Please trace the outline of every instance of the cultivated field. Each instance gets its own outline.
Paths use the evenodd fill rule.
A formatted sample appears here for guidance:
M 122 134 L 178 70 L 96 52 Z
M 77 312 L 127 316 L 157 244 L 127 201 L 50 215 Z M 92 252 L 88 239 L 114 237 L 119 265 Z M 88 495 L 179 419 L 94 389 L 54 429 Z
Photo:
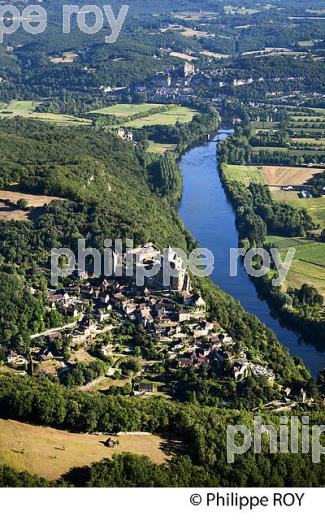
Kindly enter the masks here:
M 223 54 L 207 51 L 204 51 L 200 52 L 200 54 L 205 56 L 219 60 L 220 59 L 226 59 L 230 57 L 230 55 L 228 54 Z
M 129 452 L 150 457 L 156 463 L 163 463 L 169 456 L 164 452 L 165 446 L 168 448 L 166 441 L 158 435 L 136 435 L 128 434 L 117 437 L 120 443 L 116 448 L 108 448 L 102 443 L 107 440 L 108 435 L 99 435 L 77 434 L 41 426 L 36 426 L 11 420 L 0 420 L 0 463 L 6 464 L 20 470 L 25 470 L 29 472 L 51 480 L 57 479 L 73 468 L 85 466 L 106 458 L 111 458 L 114 453 Z
M 320 146 L 324 146 L 325 144 L 325 138 L 315 138 L 301 137 L 299 138 L 293 138 L 290 140 L 294 143 L 306 143 L 307 145 L 310 144 L 317 144 Z
M 149 153 L 162 154 L 166 153 L 167 152 L 171 152 L 175 151 L 175 144 L 159 143 L 153 142 L 155 141 L 149 141 L 149 146 L 147 150 Z
M 179 31 L 187 29 L 183 26 L 179 24 L 169 24 L 168 26 L 161 28 L 158 30 L 162 33 L 165 33 L 171 31 Z
M 291 265 L 287 279 L 284 284 L 286 288 L 290 287 L 299 288 L 305 283 L 312 285 L 325 297 L 325 244 L 307 239 L 287 238 L 276 236 L 268 236 L 268 242 L 275 244 L 279 251 L 282 258 L 284 259 L 289 248 L 295 248 L 296 252 L 295 257 Z
M 268 130 L 273 129 L 278 127 L 278 123 L 274 122 L 260 121 L 251 121 L 251 125 L 253 129 L 258 130 Z
M 60 64 L 73 63 L 78 56 L 78 54 L 71 52 L 64 52 L 61 57 L 54 57 L 56 56 L 49 57 L 49 61 L 54 64 Z
M 35 101 L 25 101 L 15 100 L 6 105 L 0 107 L 0 118 L 9 118 L 20 117 L 52 123 L 62 126 L 65 125 L 88 125 L 92 122 L 86 119 L 78 118 L 70 115 L 50 113 L 42 113 L 36 112 L 36 108 L 42 103 Z
M 209 33 L 205 32 L 206 31 L 201 31 L 190 28 L 187 28 L 186 30 L 182 32 L 182 35 L 186 37 L 193 38 L 205 37 L 208 36 Z
M 18 100 L 14 100 L 9 103 L 2 106 L 1 107 L 1 111 L 16 112 L 23 112 L 21 113 L 30 112 L 34 112 L 36 109 L 41 103 L 42 102 L 32 101 Z
M 191 11 L 186 12 L 181 12 L 174 14 L 174 18 L 185 20 L 200 21 L 198 20 L 206 19 L 210 19 L 216 17 L 217 15 L 216 13 L 202 10 L 202 11 L 197 12 Z
M 124 126 L 132 128 L 141 128 L 145 126 L 166 125 L 174 125 L 178 122 L 183 123 L 187 123 L 192 121 L 193 117 L 199 113 L 197 111 L 186 107 L 177 106 L 170 110 L 141 118 L 126 122 L 127 123 L 118 126 Z
M 320 127 L 314 128 L 307 128 L 303 126 L 300 126 L 304 123 L 298 123 L 296 127 L 293 123 L 290 127 L 290 129 L 295 135 L 299 133 L 300 135 L 297 137 L 318 137 L 319 134 L 325 135 L 325 128 L 318 128 Z
M 272 166 L 262 166 L 262 173 L 265 183 L 271 186 L 301 185 L 305 183 L 312 178 L 312 176 L 323 171 L 323 169 L 316 168 L 296 167 Z
M 142 103 L 144 104 L 118 104 L 95 110 L 89 113 L 101 114 L 106 115 L 113 115 L 117 117 L 125 117 L 132 116 L 147 112 L 152 109 L 163 107 L 165 105 L 159 104 Z
M 325 108 L 310 108 L 309 110 L 312 112 L 322 115 L 325 115 Z
M 171 52 L 170 55 L 172 57 L 179 58 L 183 60 L 188 61 L 190 62 L 199 59 L 197 58 L 192 56 L 184 53 L 176 52 Z
M 72 125 L 77 126 L 88 126 L 92 123 L 90 120 L 73 116 L 63 114 L 49 113 L 38 113 L 36 112 L 32 114 L 24 113 L 26 114 L 18 114 L 14 113 L 11 117 L 15 117 L 18 116 L 31 119 L 49 123 L 55 124 L 59 126 L 68 126 Z M 0 118 L 2 115 L 0 112 Z
M 301 51 L 295 52 L 288 48 L 264 47 L 266 48 L 262 49 L 259 50 L 243 52 L 242 55 L 245 56 L 253 56 L 257 57 L 264 56 L 277 56 L 286 55 L 290 54 L 291 56 L 300 55 L 304 55 L 305 53 Z
M 241 182 L 247 186 L 251 183 L 260 183 L 264 184 L 264 180 L 261 171 L 261 167 L 257 166 L 250 166 L 232 165 L 225 164 L 223 167 L 223 171 L 227 178 L 232 181 L 236 181 Z
M 260 10 L 262 9 L 256 9 L 241 7 L 237 7 L 229 5 L 223 7 L 226 14 L 230 14 L 232 15 L 236 14 L 241 15 L 249 15 L 256 14 L 262 11 Z
M 253 145 L 252 150 L 255 155 L 258 152 L 263 151 L 267 151 L 271 153 L 276 152 L 287 152 L 289 151 L 288 148 L 284 147 L 277 146 L 271 147 L 273 146 L 254 146 Z

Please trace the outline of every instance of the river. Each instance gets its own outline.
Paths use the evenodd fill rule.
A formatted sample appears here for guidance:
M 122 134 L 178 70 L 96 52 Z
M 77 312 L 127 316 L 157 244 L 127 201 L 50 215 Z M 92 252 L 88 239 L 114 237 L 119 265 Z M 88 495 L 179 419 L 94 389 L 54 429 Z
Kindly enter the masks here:
M 235 225 L 235 215 L 230 202 L 227 198 L 222 186 L 218 171 L 218 159 L 216 155 L 216 142 L 211 142 L 192 148 L 181 157 L 179 163 L 183 177 L 183 196 L 178 210 L 185 225 L 199 242 L 201 247 L 210 249 L 214 256 L 214 273 L 210 276 L 219 287 L 240 301 L 245 310 L 255 315 L 263 322 L 272 329 L 278 338 L 291 354 L 301 357 L 314 376 L 325 366 L 325 352 L 318 351 L 314 344 L 302 340 L 299 333 L 288 328 L 273 315 L 268 304 L 258 296 L 254 285 L 245 270 L 242 262 L 238 261 L 238 274 L 235 278 L 229 275 L 230 249 L 238 247 L 238 237 Z M 220 129 L 215 139 L 225 139 L 233 131 Z

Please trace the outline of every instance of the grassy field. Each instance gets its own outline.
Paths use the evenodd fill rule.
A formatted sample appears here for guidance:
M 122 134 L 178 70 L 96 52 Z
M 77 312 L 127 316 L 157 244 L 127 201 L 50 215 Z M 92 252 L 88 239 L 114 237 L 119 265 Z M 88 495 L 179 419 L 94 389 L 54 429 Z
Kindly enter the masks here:
M 61 57 L 51 56 L 49 57 L 49 61 L 54 64 L 58 64 L 73 63 L 78 56 L 78 54 L 71 52 L 64 52 Z
M 36 101 L 12 100 L 9 104 L 5 106 L 5 109 L 9 111 L 28 112 L 34 112 L 36 109 L 41 103 Z
M 270 186 L 270 190 L 274 199 L 280 202 L 294 203 L 295 200 L 299 200 L 299 192 L 295 191 L 284 191 L 279 187 Z
M 165 105 L 159 104 L 142 103 L 144 104 L 118 104 L 110 106 L 90 112 L 91 113 L 107 115 L 113 115 L 117 117 L 125 117 L 137 115 L 148 111 L 155 108 L 163 107 Z
M 36 112 L 36 108 L 42 103 L 37 101 L 31 101 L 15 100 L 7 104 L 0 107 L 0 118 L 9 118 L 20 117 L 53 123 L 61 126 L 68 125 L 88 125 L 92 122 L 87 119 L 78 118 L 70 115 L 49 113 L 40 113 Z
M 205 56 L 219 60 L 220 59 L 226 59 L 230 57 L 230 55 L 228 54 L 223 54 L 207 51 L 204 51 L 200 52 L 200 54 Z
M 325 196 L 320 198 L 304 199 L 299 197 L 297 192 L 285 192 L 280 189 L 275 188 L 271 190 L 272 195 L 275 200 L 288 203 L 297 208 L 306 209 L 314 221 L 315 223 L 319 225 L 321 229 L 325 229 Z
M 313 128 L 307 128 L 303 126 L 300 126 L 304 124 L 302 123 L 297 123 L 297 126 L 293 124 L 290 127 L 290 131 L 295 133 L 301 133 L 300 137 L 304 137 L 305 135 L 308 137 L 311 135 L 316 134 L 316 136 L 321 133 L 321 134 L 325 134 L 325 128 L 319 128 L 321 127 Z
M 178 58 L 183 60 L 188 61 L 190 62 L 199 59 L 195 57 L 188 54 L 177 52 L 170 52 L 170 56 L 173 57 Z
M 5 220 L 28 221 L 30 214 L 30 208 L 37 208 L 42 207 L 46 204 L 48 204 L 54 200 L 61 200 L 57 197 L 53 197 L 41 195 L 33 195 L 18 191 L 16 191 L 13 185 L 12 188 L 7 190 L 0 190 L 0 220 Z M 10 205 L 9 203 L 15 204 L 21 199 L 26 199 L 28 207 L 26 210 L 22 210 Z M 11 203 L 6 202 L 8 201 Z
M 237 7 L 229 5 L 225 6 L 224 7 L 224 11 L 226 14 L 230 14 L 235 15 L 233 14 L 244 15 L 249 15 L 256 14 L 262 11 L 260 10 L 262 9 L 257 9 L 241 7 Z
M 108 435 L 98 435 L 76 434 L 52 428 L 32 425 L 15 421 L 0 419 L 0 463 L 6 464 L 20 470 L 24 470 L 51 480 L 55 480 L 73 468 L 89 465 L 105 458 L 111 458 L 113 454 L 128 451 L 140 455 L 145 455 L 151 458 L 155 463 L 161 463 L 169 457 L 164 450 L 168 443 L 158 435 L 135 435 L 127 434 L 118 437 L 120 444 L 114 449 L 105 447 L 103 442 L 107 440 Z
M 284 284 L 286 288 L 291 287 L 300 288 L 304 282 L 313 285 L 325 298 L 325 243 L 316 242 L 308 239 L 303 238 L 299 239 L 295 238 L 288 238 L 276 236 L 268 236 L 268 242 L 275 244 L 279 251 L 282 258 L 285 258 L 288 249 L 292 247 L 296 249 L 295 257 L 291 265 L 287 279 Z
M 161 33 L 165 33 L 171 31 L 179 31 L 187 29 L 182 25 L 178 24 L 170 24 L 167 26 L 159 29 L 159 30 Z
M 58 197 L 54 197 L 42 195 L 35 195 L 29 194 L 24 192 L 16 191 L 15 186 L 11 186 L 13 188 L 5 190 L 0 190 L 0 200 L 8 200 L 13 203 L 17 203 L 17 201 L 23 198 L 26 199 L 29 207 L 41 207 L 49 203 L 54 200 L 63 200 Z
M 255 154 L 261 151 L 276 152 L 288 152 L 288 148 L 284 147 L 262 146 L 253 146 L 252 148 L 252 152 Z
M 70 360 L 71 363 L 82 363 L 80 362 L 87 364 L 87 365 L 95 361 L 94 357 L 89 354 L 84 348 L 80 348 L 80 349 L 76 351 L 72 351 L 72 354 Z
M 305 117 L 300 117 L 300 119 L 290 122 L 290 129 L 295 130 L 297 129 L 319 131 L 324 130 L 324 126 L 322 129 L 322 125 L 325 123 L 324 119 L 320 120 L 320 116 L 314 116 L 315 118 L 314 120 L 310 119 L 309 120 L 309 115 L 308 118 L 304 118 Z M 312 127 L 308 127 L 307 124 L 308 123 L 312 124 Z M 304 121 L 304 119 L 308 119 L 307 121 Z M 295 116 L 298 117 L 300 116 Z
M 251 121 L 251 125 L 253 129 L 258 130 L 268 130 L 273 129 L 278 127 L 278 123 L 274 122 L 260 121 Z
M 323 169 L 318 168 L 296 167 L 274 166 L 262 166 L 262 174 L 266 184 L 270 186 L 302 185 L 308 181 L 314 175 L 323 171 Z
M 178 122 L 183 123 L 187 123 L 192 121 L 193 117 L 198 114 L 198 111 L 185 107 L 178 106 L 170 110 L 145 117 L 126 122 L 127 123 L 118 126 L 124 126 L 132 128 L 141 128 L 145 126 L 166 125 L 174 125 Z
M 166 106 L 166 111 L 138 118 L 118 125 L 113 125 L 116 127 L 124 126 L 132 128 L 141 128 L 144 126 L 167 125 L 174 125 L 178 122 L 185 123 L 192 121 L 193 117 L 198 114 L 198 111 L 185 107 L 174 105 L 170 108 L 165 105 L 159 104 L 119 104 L 94 111 L 92 113 L 108 115 L 114 115 L 118 117 L 141 116 L 141 114 L 147 112 L 151 109 L 158 108 Z M 156 153 L 161 153 L 162 146 L 166 147 L 167 150 L 173 145 L 158 145 L 157 144 Z M 156 145 L 153 141 L 150 145 L 151 147 L 151 152 Z
M 167 152 L 171 152 L 175 151 L 175 144 L 167 144 L 157 143 L 153 141 L 149 141 L 149 146 L 147 150 L 149 153 L 162 154 L 163 154 Z
M 223 165 L 223 171 L 227 178 L 232 181 L 237 181 L 241 182 L 247 186 L 251 183 L 265 183 L 261 174 L 261 167 L 257 166 L 250 166 L 232 165 Z
M 190 11 L 179 12 L 174 14 L 174 18 L 185 20 L 198 21 L 204 19 L 209 19 L 213 18 L 217 16 L 217 14 L 213 12 L 203 10 L 198 12 Z
M 0 202 L 0 220 L 9 221 L 9 220 L 22 221 L 28 221 L 30 212 L 29 211 L 17 209 L 13 207 L 11 207 L 5 203 L 1 201 Z
M 279 47 L 281 48 L 273 47 L 265 47 L 265 48 L 254 51 L 250 51 L 244 52 L 241 54 L 244 56 L 252 56 L 258 58 L 262 56 L 272 56 L 289 55 L 287 54 L 294 55 L 298 55 L 305 54 L 305 53 L 301 51 L 297 52 L 292 51 L 291 49 L 287 48 Z
M 301 47 L 308 47 L 306 48 L 314 46 L 315 44 L 314 40 L 301 40 L 303 41 L 298 41 L 298 45 Z
M 196 38 L 209 36 L 207 35 L 210 34 L 204 31 L 201 31 L 190 28 L 186 28 L 186 30 L 181 33 L 183 36 L 191 38 Z
M 325 198 L 324 196 L 320 198 L 306 199 L 302 199 L 298 198 L 291 202 L 295 207 L 302 208 L 306 209 L 311 216 L 315 223 L 316 223 L 323 229 L 325 229 Z
M 318 114 L 321 116 L 325 114 L 325 108 L 306 107 L 304 110 L 298 108 L 298 107 L 291 105 L 275 105 L 278 107 L 284 108 L 288 108 L 290 111 L 290 117 L 295 116 L 306 117 L 311 116 L 314 114 Z M 304 111 L 307 110 L 307 112 Z
M 34 120 L 55 124 L 59 126 L 68 126 L 72 125 L 81 126 L 88 126 L 91 124 L 91 120 L 79 118 L 72 116 L 63 114 L 47 113 L 41 113 L 33 112 L 35 113 L 23 112 L 17 112 L 19 111 L 9 114 L 0 112 L 0 118 L 8 118 L 21 117 Z
M 302 137 L 298 138 L 293 138 L 290 140 L 294 143 L 303 143 L 308 145 L 309 144 L 317 144 L 320 146 L 324 146 L 325 144 L 325 138 L 316 138 L 310 137 L 312 138 L 305 137 Z
M 321 115 L 325 115 L 325 108 L 312 108 L 308 109 L 311 110 L 311 111 Z

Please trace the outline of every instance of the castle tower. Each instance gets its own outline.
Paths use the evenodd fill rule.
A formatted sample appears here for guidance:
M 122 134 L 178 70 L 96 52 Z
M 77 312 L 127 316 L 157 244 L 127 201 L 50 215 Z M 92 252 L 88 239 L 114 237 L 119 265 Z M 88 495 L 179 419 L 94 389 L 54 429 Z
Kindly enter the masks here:
M 189 62 L 185 62 L 184 67 L 184 77 L 186 78 L 193 75 L 195 73 L 195 69 L 194 65 Z

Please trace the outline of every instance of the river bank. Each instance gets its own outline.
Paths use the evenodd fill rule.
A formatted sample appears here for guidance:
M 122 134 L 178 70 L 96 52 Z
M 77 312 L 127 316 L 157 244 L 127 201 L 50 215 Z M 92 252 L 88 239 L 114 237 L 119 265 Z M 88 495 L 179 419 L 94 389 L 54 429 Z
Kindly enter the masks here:
M 200 243 L 201 247 L 206 247 L 212 251 L 215 259 L 215 266 L 211 278 L 220 288 L 238 300 L 246 311 L 256 316 L 267 326 L 272 329 L 277 337 L 293 356 L 301 357 L 314 376 L 325 366 L 325 352 L 318 351 L 314 344 L 303 339 L 301 335 L 293 330 L 276 316 L 267 303 L 258 293 L 242 264 L 238 261 L 238 272 L 236 277 L 231 277 L 229 268 L 230 258 L 230 249 L 238 247 L 238 236 L 235 224 L 235 215 L 232 206 L 225 193 L 218 172 L 218 157 L 216 160 L 216 143 L 212 141 L 195 147 L 186 152 L 180 159 L 179 164 L 183 177 L 183 193 L 179 209 L 180 215 L 186 227 Z M 233 131 L 221 129 L 217 134 L 216 140 L 225 139 Z
M 321 314 L 318 306 L 312 313 L 311 307 L 306 313 L 306 307 L 301 305 L 294 305 L 292 297 L 279 286 L 273 286 L 272 279 L 277 277 L 277 272 L 273 265 L 272 270 L 261 277 L 250 277 L 260 295 L 265 298 L 278 317 L 283 320 L 285 324 L 300 332 L 303 338 L 312 342 L 320 348 L 324 350 L 325 336 L 325 324 L 323 319 L 317 319 Z M 229 165 L 224 163 L 219 166 L 219 173 L 224 191 L 229 199 L 234 210 L 239 239 L 239 245 L 245 249 L 249 249 L 255 246 L 255 242 L 251 242 L 248 233 L 252 233 L 252 229 L 248 225 L 248 219 L 245 220 L 242 207 L 248 202 L 247 196 L 250 192 L 249 189 L 240 183 L 236 183 L 228 179 L 227 170 Z M 259 219 L 252 206 L 248 206 L 251 210 L 250 215 L 254 215 Z M 268 249 L 268 244 L 264 242 L 264 248 Z M 256 262 L 254 266 L 258 269 Z M 255 226 L 255 234 L 257 229 Z

